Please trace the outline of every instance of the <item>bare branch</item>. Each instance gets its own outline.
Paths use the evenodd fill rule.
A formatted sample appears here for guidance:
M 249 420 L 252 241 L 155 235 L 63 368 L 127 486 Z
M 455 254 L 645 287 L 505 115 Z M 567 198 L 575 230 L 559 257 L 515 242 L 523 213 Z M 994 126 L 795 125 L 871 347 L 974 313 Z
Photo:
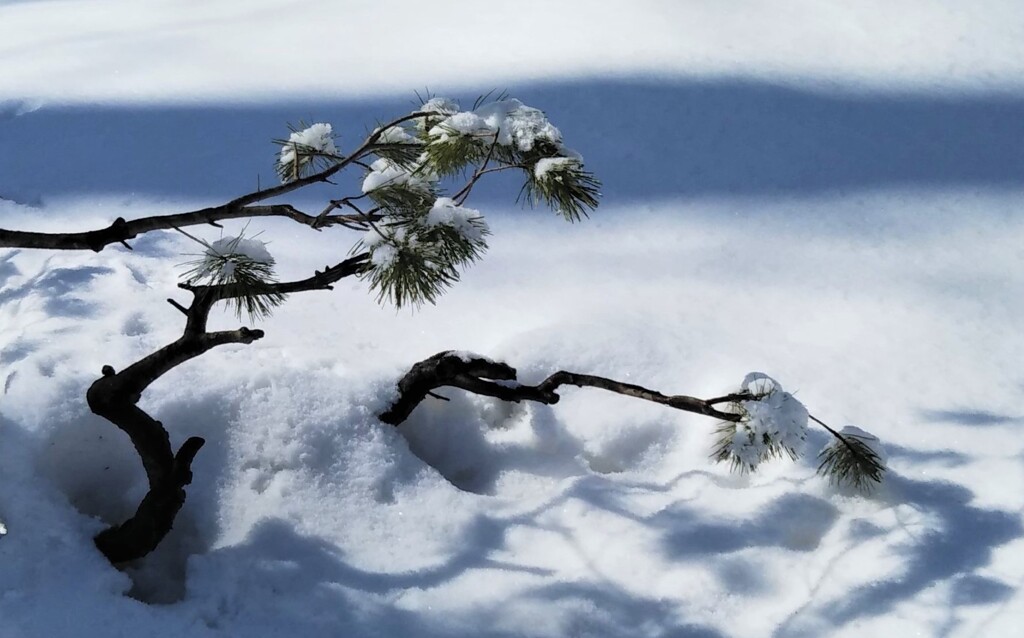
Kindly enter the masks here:
M 204 224 L 214 225 L 223 220 L 273 216 L 290 218 L 315 229 L 330 224 L 329 218 L 307 215 L 286 204 L 251 206 L 257 203 L 295 191 L 309 185 L 328 181 L 331 176 L 360 160 L 364 156 L 385 145 L 378 145 L 377 141 L 385 129 L 409 120 L 432 115 L 426 112 L 416 112 L 391 121 L 373 133 L 351 154 L 320 172 L 266 189 L 260 189 L 236 198 L 222 205 L 183 213 L 146 217 L 130 221 L 119 217 L 108 227 L 90 231 L 71 233 L 49 233 L 0 229 L 0 248 L 31 248 L 65 250 L 91 250 L 98 253 L 110 244 L 125 242 L 147 232 Z
M 478 357 L 468 357 L 447 350 L 418 363 L 398 382 L 399 397 L 388 410 L 378 416 L 382 422 L 397 425 L 405 421 L 419 403 L 439 387 L 455 387 L 477 394 L 512 402 L 531 401 L 552 405 L 561 400 L 556 391 L 563 385 L 588 386 L 654 402 L 680 410 L 704 415 L 727 421 L 738 421 L 741 415 L 715 409 L 709 401 L 683 395 L 668 395 L 636 385 L 624 383 L 603 377 L 562 371 L 556 372 L 535 386 L 494 382 L 496 381 L 516 381 L 517 371 L 509 365 Z
M 103 367 L 103 376 L 92 384 L 87 393 L 88 404 L 94 413 L 107 419 L 128 435 L 141 459 L 149 484 L 148 492 L 131 518 L 100 533 L 95 540 L 97 546 L 112 563 L 121 563 L 141 558 L 156 548 L 170 529 L 186 498 L 184 487 L 192 481 L 191 463 L 204 442 L 199 436 L 188 439 L 177 452 L 173 454 L 169 436 L 163 425 L 137 406 L 142 394 L 149 385 L 173 368 L 218 346 L 229 344 L 249 344 L 264 337 L 263 331 L 242 327 L 237 330 L 206 332 L 209 313 L 215 303 L 242 294 L 237 285 L 203 286 L 185 286 L 193 295 L 193 303 L 187 308 L 173 300 L 167 300 L 186 316 L 186 325 L 181 337 L 117 373 L 110 365 Z M 306 279 L 269 285 L 266 294 L 330 288 L 332 283 L 364 269 L 368 254 L 357 255 Z
M 553 392 L 561 385 L 589 386 L 657 403 L 680 410 L 704 415 L 726 421 L 739 421 L 740 415 L 715 409 L 709 401 L 685 395 L 668 395 L 636 385 L 621 382 L 598 376 L 559 371 L 551 375 L 537 386 L 542 391 Z
M 135 405 L 149 385 L 175 367 L 216 347 L 228 344 L 249 344 L 264 337 L 263 331 L 242 327 L 236 330 L 207 332 L 206 328 L 210 311 L 215 303 L 241 295 L 244 291 L 236 285 L 190 286 L 186 284 L 181 286 L 193 294 L 192 304 L 187 308 L 172 299 L 167 300 L 186 316 L 186 324 L 181 337 L 117 373 L 110 365 L 103 367 L 103 375 L 90 386 L 87 397 L 90 408 L 94 413 L 107 419 L 129 435 L 145 469 L 149 483 L 149 491 L 132 518 L 101 533 L 96 539 L 97 546 L 114 564 L 141 558 L 154 549 L 168 532 L 185 499 L 184 486 L 191 482 L 191 461 L 204 442 L 195 436 L 186 441 L 177 453 L 173 455 L 168 433 L 161 424 Z M 330 288 L 332 284 L 363 269 L 369 256 L 365 253 L 345 260 L 306 279 L 269 285 L 263 294 L 278 294 Z
M 334 283 L 346 277 L 362 272 L 366 268 L 370 255 L 367 251 L 349 258 L 333 266 L 328 266 L 322 271 L 317 271 L 310 277 L 300 280 L 267 284 L 255 294 L 268 295 L 277 295 L 316 290 L 331 290 Z M 196 285 L 183 283 L 178 286 L 195 294 L 194 306 L 200 303 L 208 308 L 215 302 L 254 294 L 250 287 L 242 286 L 238 284 Z
M 125 242 L 147 232 L 206 224 L 217 225 L 218 221 L 259 217 L 286 217 L 314 228 L 327 224 L 322 222 L 317 224 L 317 218 L 301 212 L 289 205 L 256 206 L 232 208 L 228 205 L 176 214 L 146 217 L 128 222 L 119 216 L 109 227 L 92 231 L 72 233 L 48 233 L 0 229 L 0 247 L 39 248 L 65 250 L 92 250 L 99 253 L 107 245 Z

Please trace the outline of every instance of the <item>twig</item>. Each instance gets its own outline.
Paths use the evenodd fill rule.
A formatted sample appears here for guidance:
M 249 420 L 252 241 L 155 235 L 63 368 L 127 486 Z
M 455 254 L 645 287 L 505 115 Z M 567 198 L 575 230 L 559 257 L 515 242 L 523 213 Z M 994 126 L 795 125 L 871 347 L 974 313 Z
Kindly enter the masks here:
M 474 172 L 467 184 L 452 198 L 460 207 L 468 197 L 474 186 L 481 176 L 487 172 L 487 166 L 491 159 L 499 138 L 500 130 L 494 133 L 494 137 L 480 166 Z

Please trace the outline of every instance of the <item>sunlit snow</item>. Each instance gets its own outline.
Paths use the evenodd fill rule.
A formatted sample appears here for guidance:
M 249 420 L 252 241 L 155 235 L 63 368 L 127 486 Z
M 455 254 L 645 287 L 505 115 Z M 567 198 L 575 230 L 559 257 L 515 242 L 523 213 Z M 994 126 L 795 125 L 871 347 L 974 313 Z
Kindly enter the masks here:
M 318 122 L 289 141 L 342 156 L 387 121 L 424 109 L 455 132 L 494 136 L 525 149 L 541 140 L 577 147 L 604 184 L 602 206 L 579 224 L 514 203 L 524 174 L 487 175 L 460 207 L 443 192 L 426 222 L 473 232 L 487 216 L 489 249 L 443 297 L 413 312 L 379 305 L 358 276 L 290 297 L 257 327 L 266 335 L 252 344 L 223 346 L 180 365 L 143 392 L 138 405 L 163 423 L 175 448 L 190 435 L 206 439 L 174 529 L 157 551 L 136 565 L 114 569 L 94 547 L 94 534 L 132 514 L 145 492 L 145 475 L 128 437 L 88 409 L 84 395 L 105 364 L 120 370 L 181 336 L 191 292 L 178 287 L 181 265 L 204 255 L 195 242 L 174 231 L 146 233 L 96 252 L 0 249 L 0 638 L 185 637 L 646 638 L 1015 637 L 1024 616 L 1024 335 L 1024 152 L 1024 7 L 1011 0 L 883 2 L 520 2 L 513 5 L 291 2 L 0 1 L 0 229 L 85 231 L 140 217 L 205 209 L 280 183 L 274 167 L 290 152 L 279 140 L 289 121 Z M 536 384 L 559 370 L 604 376 L 673 395 L 728 396 L 750 369 L 765 372 L 744 382 L 759 397 L 741 403 L 739 453 L 759 463 L 746 474 L 710 460 L 717 420 L 593 388 L 561 387 L 557 404 L 507 403 L 440 387 L 398 429 L 378 421 L 411 364 L 443 351 L 509 363 L 521 384 Z M 386 265 L 398 250 L 378 234 L 259 216 L 186 228 L 212 248 L 269 263 L 268 241 L 280 281 L 301 280 L 347 258 L 360 239 Z M 312 216 L 342 196 L 361 209 L 375 189 L 429 179 L 382 159 L 266 204 L 290 203 Z M 818 477 L 816 452 L 834 440 L 807 412 L 885 457 L 886 482 L 868 496 Z M 470 106 L 492 88 L 538 108 Z M 578 156 L 563 148 L 532 174 L 550 180 Z M 762 460 L 765 434 L 804 453 Z M 237 330 L 241 321 L 228 308 L 211 314 L 209 330 Z M 382 132 L 386 143 L 405 142 L 411 125 Z

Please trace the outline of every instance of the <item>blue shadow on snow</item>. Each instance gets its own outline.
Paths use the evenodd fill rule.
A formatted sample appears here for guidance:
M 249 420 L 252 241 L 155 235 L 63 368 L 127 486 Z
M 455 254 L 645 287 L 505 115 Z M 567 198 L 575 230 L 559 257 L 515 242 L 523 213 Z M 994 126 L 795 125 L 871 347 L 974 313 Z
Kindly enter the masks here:
M 718 195 L 800 194 L 886 186 L 947 186 L 1016 187 L 1024 183 L 1024 98 L 1007 95 L 854 94 L 804 90 L 745 80 L 592 79 L 507 86 L 511 94 L 545 110 L 604 183 L 607 201 Z M 340 135 L 340 149 L 350 149 L 377 121 L 410 112 L 416 104 L 412 93 L 407 97 L 352 100 L 313 100 L 288 103 L 219 105 L 212 104 L 49 107 L 21 114 L 14 103 L 0 106 L 0 196 L 31 204 L 63 195 L 100 194 L 209 199 L 213 203 L 275 182 L 273 138 L 287 137 L 287 122 L 330 121 Z M 475 198 L 508 201 L 518 187 L 509 179 L 482 185 Z M 466 106 L 474 96 L 459 95 Z M 343 186 L 354 187 L 357 176 Z

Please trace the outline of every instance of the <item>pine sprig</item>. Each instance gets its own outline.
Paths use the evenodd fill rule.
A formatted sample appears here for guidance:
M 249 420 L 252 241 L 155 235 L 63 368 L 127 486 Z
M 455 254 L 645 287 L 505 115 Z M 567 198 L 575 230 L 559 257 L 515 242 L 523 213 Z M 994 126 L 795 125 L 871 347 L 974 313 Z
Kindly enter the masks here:
M 378 302 L 389 301 L 399 308 L 409 305 L 418 306 L 424 303 L 435 303 L 437 298 L 460 279 L 460 271 L 481 257 L 487 247 L 485 238 L 490 233 L 482 218 L 468 220 L 472 232 L 444 224 L 427 224 L 422 214 L 407 208 L 399 210 L 392 209 L 388 215 L 374 226 L 353 250 L 370 252 L 370 269 L 361 276 L 377 294 Z
M 882 482 L 886 469 L 883 459 L 874 446 L 878 446 L 878 439 L 869 435 L 852 432 L 846 427 L 841 433 L 828 429 L 836 438 L 819 453 L 820 464 L 817 471 L 818 475 L 827 476 L 831 484 L 841 486 L 845 485 L 866 493 L 873 491 Z
M 737 422 L 723 421 L 716 428 L 713 435 L 714 439 L 711 456 L 712 460 L 719 462 L 729 462 L 731 471 L 743 474 L 754 472 L 761 463 L 777 458 L 787 456 L 792 460 L 798 459 L 800 455 L 798 449 L 788 446 L 766 434 L 761 434 L 763 445 L 755 446 L 760 451 L 756 457 L 742 457 L 736 453 L 737 445 L 737 436 L 758 436 L 752 433 L 739 433 L 739 426 Z
M 443 136 L 431 139 L 425 146 L 425 163 L 440 176 L 447 177 L 462 174 L 469 166 L 483 161 L 487 155 L 491 140 L 491 136 L 480 136 L 463 134 L 451 128 L 440 125 L 444 132 Z
M 470 220 L 474 227 L 478 237 L 471 238 L 449 226 L 439 225 L 422 229 L 418 235 L 419 242 L 432 246 L 434 260 L 456 269 L 468 266 L 480 258 L 487 247 L 484 237 L 490 234 L 488 227 L 480 221 Z
M 735 419 L 722 422 L 714 432 L 714 441 L 711 458 L 719 462 L 729 461 L 732 470 L 743 473 L 752 472 L 763 462 L 786 455 L 794 460 L 799 458 L 805 440 L 807 412 L 803 405 L 769 376 L 757 372 L 748 374 L 741 385 L 740 391 L 728 396 L 722 411 L 736 415 Z
M 373 250 L 371 258 L 372 268 L 363 276 L 374 290 L 378 290 L 378 302 L 389 301 L 398 308 L 412 304 L 418 306 L 424 303 L 434 304 L 439 296 L 459 279 L 458 271 L 431 259 L 429 253 L 411 247 L 407 244 L 394 245 L 390 244 L 381 244 Z M 387 253 L 383 259 L 373 259 L 380 256 L 380 251 Z
M 282 182 L 292 181 L 327 168 L 339 159 L 335 146 L 331 126 L 323 123 L 308 125 L 301 120 L 297 126 L 288 123 L 288 127 L 292 134 L 288 139 L 276 139 L 271 141 L 281 146 L 278 161 L 275 166 L 276 171 Z M 321 137 L 316 147 L 299 141 L 312 131 Z
M 422 213 L 429 209 L 436 199 L 438 194 L 433 185 L 423 182 L 417 182 L 413 183 L 397 181 L 372 190 L 367 193 L 368 197 L 388 214 L 406 216 L 410 214 Z
M 423 153 L 423 145 L 418 142 L 407 142 L 405 143 L 393 143 L 379 144 L 372 147 L 372 152 L 377 156 L 388 160 L 397 166 L 407 170 L 412 171 L 421 166 L 421 156 Z
M 425 142 L 423 132 L 418 129 L 415 123 L 406 123 L 399 125 L 387 126 L 380 122 L 371 134 L 376 136 L 374 144 L 370 146 L 368 150 L 377 156 L 386 159 L 395 165 L 407 170 L 412 171 L 422 164 L 421 157 Z
M 577 162 L 567 162 L 544 173 L 539 178 L 536 169 L 527 171 L 527 180 L 524 184 L 522 192 L 531 205 L 542 203 L 560 213 L 569 221 L 578 221 L 583 217 L 587 217 L 589 211 L 596 210 L 599 204 L 601 182 L 591 173 L 583 169 L 582 165 Z
M 233 306 L 236 316 L 240 318 L 245 315 L 253 322 L 267 317 L 285 300 L 285 295 L 272 290 L 271 285 L 276 282 L 273 258 L 255 259 L 239 250 L 240 243 L 247 240 L 241 235 L 232 239 L 224 246 L 216 247 L 204 240 L 188 236 L 206 247 L 206 251 L 196 259 L 182 264 L 189 267 L 182 275 L 188 285 L 209 285 L 214 286 L 233 285 L 239 287 L 243 293 L 227 300 Z

